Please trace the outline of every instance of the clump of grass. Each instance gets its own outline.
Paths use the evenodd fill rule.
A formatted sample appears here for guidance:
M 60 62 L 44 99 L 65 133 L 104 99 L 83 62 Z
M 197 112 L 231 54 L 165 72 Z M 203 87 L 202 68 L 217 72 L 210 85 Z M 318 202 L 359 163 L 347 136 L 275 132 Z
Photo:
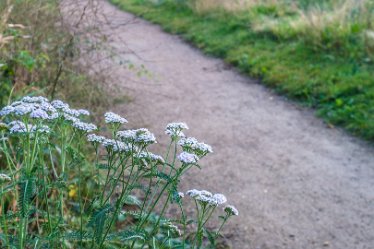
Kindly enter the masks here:
M 179 183 L 190 168 L 199 167 L 199 162 L 213 150 L 209 145 L 199 142 L 194 138 L 185 138 L 184 133 L 188 126 L 184 123 L 171 123 L 166 126 L 165 133 L 171 138 L 164 157 L 151 153 L 151 149 L 157 142 L 155 137 L 148 129 L 122 130 L 122 126 L 128 121 L 124 118 L 110 111 L 105 114 L 106 131 L 112 135 L 107 137 L 92 132 L 99 132 L 97 125 L 88 122 L 89 111 L 82 109 L 73 109 L 68 104 L 58 100 L 50 102 L 45 97 L 31 97 L 27 96 L 0 109 L 0 115 L 5 123 L 0 123 L 0 157 L 4 158 L 6 164 L 0 171 L 0 228 L 1 232 L 0 241 L 2 248 L 187 248 L 200 248 L 204 245 L 214 246 L 224 224 L 232 217 L 238 215 L 237 209 L 229 204 L 220 211 L 221 226 L 215 231 L 208 230 L 205 225 L 216 214 L 218 207 L 228 202 L 223 194 L 213 194 L 205 190 L 191 189 L 185 193 L 196 205 L 195 217 L 188 216 L 183 204 L 188 201 L 179 190 Z M 181 210 L 178 215 L 168 218 L 164 217 L 166 209 L 171 205 Z M 192 224 L 195 228 L 192 233 L 188 229 Z M 86 148 L 91 146 L 94 157 Z M 161 210 L 156 216 L 155 210 Z

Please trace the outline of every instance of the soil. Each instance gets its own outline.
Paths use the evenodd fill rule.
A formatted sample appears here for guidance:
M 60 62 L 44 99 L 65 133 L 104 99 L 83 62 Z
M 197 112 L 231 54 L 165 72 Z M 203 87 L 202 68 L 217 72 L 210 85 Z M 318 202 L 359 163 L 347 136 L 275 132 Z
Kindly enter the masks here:
M 229 201 L 239 209 L 241 215 L 229 221 L 223 232 L 225 237 L 232 248 L 245 249 L 300 249 L 304 248 L 369 249 L 374 247 L 374 148 L 338 129 L 328 126 L 314 116 L 313 110 L 303 108 L 273 93 L 255 80 L 242 75 L 218 59 L 208 57 L 176 36 L 165 33 L 160 27 L 119 10 L 106 1 L 100 1 L 98 13 L 106 17 L 106 21 L 97 28 L 106 35 L 106 45 L 112 48 L 113 55 L 110 59 L 97 52 L 94 57 L 103 59 L 96 68 L 110 68 L 112 84 L 108 84 L 108 89 L 114 89 L 120 97 L 112 110 L 128 118 L 130 127 L 147 127 L 157 135 L 160 147 L 165 148 L 169 138 L 162 132 L 166 124 L 175 121 L 185 121 L 189 126 L 188 134 L 211 145 L 215 152 L 201 161 L 202 170 L 194 169 L 184 177 L 181 187 L 183 191 L 194 188 L 224 193 Z M 128 62 L 135 64 L 134 68 L 129 68 Z

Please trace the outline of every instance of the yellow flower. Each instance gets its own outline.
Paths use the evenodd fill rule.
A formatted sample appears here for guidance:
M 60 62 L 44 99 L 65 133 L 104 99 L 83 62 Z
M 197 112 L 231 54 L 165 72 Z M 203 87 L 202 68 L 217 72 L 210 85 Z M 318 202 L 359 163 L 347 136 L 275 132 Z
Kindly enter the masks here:
M 71 184 L 70 186 L 69 184 L 69 189 L 68 196 L 71 198 L 75 198 L 77 195 L 77 191 L 78 189 L 76 185 L 75 184 Z

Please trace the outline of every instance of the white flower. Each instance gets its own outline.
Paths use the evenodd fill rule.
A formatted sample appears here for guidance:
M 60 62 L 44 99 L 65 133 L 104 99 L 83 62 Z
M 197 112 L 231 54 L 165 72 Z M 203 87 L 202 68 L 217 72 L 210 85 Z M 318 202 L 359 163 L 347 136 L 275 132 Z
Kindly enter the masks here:
M 156 139 L 154 135 L 149 130 L 145 128 L 142 128 L 135 131 L 136 133 L 135 142 L 140 143 L 147 144 L 151 144 L 156 143 Z
M 6 116 L 13 113 L 14 111 L 14 107 L 12 106 L 5 106 L 5 107 L 1 109 L 0 114 L 0 116 Z
M 199 143 L 198 140 L 192 137 L 187 137 L 189 138 L 184 138 L 180 139 L 178 143 L 185 151 L 194 153 L 195 154 L 199 156 L 204 156 L 209 153 L 213 152 L 211 146 L 204 143 Z
M 182 152 L 182 153 L 178 155 L 178 158 L 182 163 L 187 164 L 193 164 L 197 163 L 198 159 L 198 157 L 194 154 L 186 152 Z
M 0 174 L 0 184 L 3 183 L 11 181 L 11 179 L 8 175 L 1 173 Z
M 149 130 L 145 128 L 141 128 L 136 130 L 132 130 L 118 131 L 117 133 L 117 137 L 123 141 L 125 142 L 132 143 L 134 142 L 144 144 L 150 144 L 157 143 L 155 136 Z
M 123 141 L 131 143 L 135 141 L 136 137 L 136 130 L 127 130 L 123 131 L 118 131 L 117 133 L 117 137 L 121 139 Z
M 80 121 L 76 121 L 72 123 L 72 126 L 77 129 L 82 131 L 89 132 L 93 132 L 91 131 L 97 130 L 97 126 L 91 123 L 87 123 Z
M 185 123 L 181 122 L 176 122 L 178 123 L 169 123 L 166 127 L 165 132 L 168 136 L 169 135 L 174 138 L 175 137 L 184 137 L 184 132 L 183 134 L 182 130 L 187 129 L 189 129 L 187 125 Z
M 87 134 L 87 139 L 89 142 L 98 143 L 103 143 L 106 138 L 102 136 L 99 136 L 95 134 L 89 134 L 88 136 Z
M 224 209 L 224 210 L 228 215 L 233 216 L 231 215 L 238 216 L 239 214 L 239 212 L 235 207 L 231 205 L 227 205 Z
M 143 151 L 137 156 L 139 159 L 143 159 L 157 162 L 164 163 L 164 158 L 163 160 L 162 156 L 154 154 L 150 152 L 147 152 Z
M 178 198 L 181 198 L 179 199 L 184 198 L 184 193 L 182 192 L 178 192 Z
M 102 143 L 103 146 L 108 149 L 111 149 L 116 152 L 127 152 L 131 151 L 131 147 L 124 143 L 120 141 L 112 139 L 105 139 Z
M 64 108 L 69 108 L 69 105 L 60 100 L 55 100 L 51 102 L 51 105 L 55 108 L 61 110 L 66 109 Z
M 63 116 L 66 121 L 70 121 L 74 123 L 75 122 L 82 122 L 77 118 L 68 114 L 64 113 Z
M 41 96 L 35 97 L 26 96 L 22 98 L 21 101 L 27 103 L 39 103 L 48 102 L 48 99 L 44 97 Z
M 30 113 L 30 117 L 32 118 L 39 119 L 49 119 L 49 116 L 46 111 L 43 110 L 39 108 L 35 110 Z
M 21 116 L 25 115 L 32 112 L 34 110 L 34 106 L 32 104 L 22 103 L 22 104 L 15 106 L 14 109 L 13 113 L 16 115 Z
M 107 112 L 107 114 L 106 112 L 104 116 L 105 118 L 105 122 L 108 124 L 121 124 L 128 123 L 128 121 L 124 118 L 119 115 L 112 112 Z
M 64 108 L 62 110 L 64 113 L 74 117 L 78 117 L 80 116 L 80 112 L 77 110 L 68 108 L 68 107 Z
M 9 123 L 10 129 L 9 129 L 11 134 L 22 133 L 27 133 L 28 131 L 27 127 L 28 128 L 31 130 L 32 129 L 32 125 L 28 125 L 29 127 L 26 126 L 26 124 L 20 121 L 13 121 Z
M 227 198 L 222 194 L 216 193 L 218 194 L 214 194 L 213 197 L 213 198 L 217 204 L 217 205 L 221 205 L 227 202 Z
M 43 125 L 39 126 L 34 126 L 31 128 L 31 132 L 36 132 L 44 134 L 49 134 L 50 132 L 50 128 L 46 125 Z
M 78 109 L 80 110 L 77 110 L 79 114 L 85 116 L 89 116 L 90 114 L 91 113 L 87 110 L 83 109 Z
M 201 190 L 201 191 L 194 189 L 193 189 L 186 192 L 187 195 L 202 203 L 207 204 L 211 206 L 217 206 L 222 204 L 226 202 L 227 200 L 225 196 L 221 194 L 214 194 L 214 195 L 210 192 L 205 190 Z

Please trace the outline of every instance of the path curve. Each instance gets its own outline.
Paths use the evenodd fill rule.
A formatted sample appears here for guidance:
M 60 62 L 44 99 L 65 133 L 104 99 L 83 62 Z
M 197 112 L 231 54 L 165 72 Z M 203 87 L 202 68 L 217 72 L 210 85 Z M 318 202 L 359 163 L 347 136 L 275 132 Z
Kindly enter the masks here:
M 243 76 L 228 67 L 220 60 L 208 57 L 190 46 L 177 37 L 163 32 L 159 27 L 117 9 L 106 1 L 101 1 L 99 13 L 104 13 L 110 24 L 99 27 L 108 37 L 108 44 L 121 51 L 132 51 L 136 54 L 122 57 L 138 65 L 143 64 L 152 75 L 140 77 L 120 64 L 118 59 L 105 61 L 105 65 L 112 68 L 112 76 L 120 93 L 130 95 L 130 103 L 119 105 L 114 109 L 125 116 L 134 127 L 146 127 L 155 132 L 162 146 L 166 144 L 166 137 L 162 132 L 165 125 L 172 121 L 185 121 L 190 127 L 188 134 L 213 145 L 214 153 L 203 160 L 203 170 L 195 170 L 185 177 L 182 189 L 198 188 L 226 194 L 231 203 L 239 208 L 240 216 L 231 220 L 224 232 L 233 248 L 244 249 L 300 249 L 304 248 L 369 249 L 374 247 L 374 149 L 336 129 L 327 128 L 322 121 L 314 117 L 312 111 L 301 108 L 272 93 L 252 79 Z

